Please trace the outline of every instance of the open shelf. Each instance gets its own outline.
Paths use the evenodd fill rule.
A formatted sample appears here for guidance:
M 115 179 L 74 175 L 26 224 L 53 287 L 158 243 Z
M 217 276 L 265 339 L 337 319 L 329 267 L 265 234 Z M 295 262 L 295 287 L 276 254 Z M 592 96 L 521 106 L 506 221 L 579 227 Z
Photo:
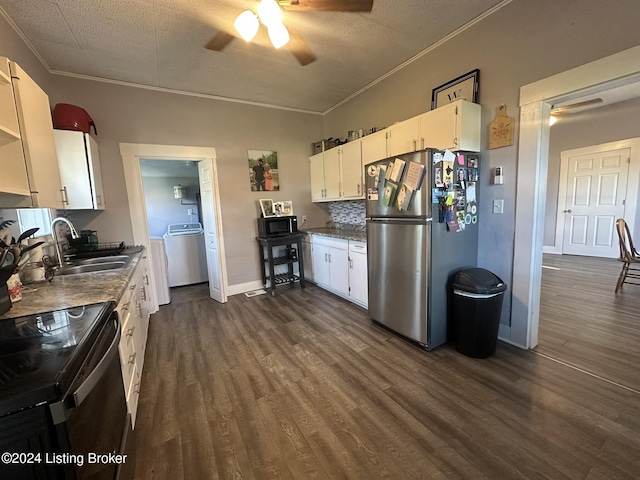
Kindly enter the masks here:
M 299 276 L 295 275 L 291 275 L 286 273 L 282 274 L 278 274 L 274 276 L 274 283 L 277 287 L 277 285 L 289 284 L 300 280 Z M 269 275 L 265 278 L 270 281 L 270 279 Z
M 21 139 L 20 134 L 17 132 L 0 125 L 0 147 L 13 142 Z

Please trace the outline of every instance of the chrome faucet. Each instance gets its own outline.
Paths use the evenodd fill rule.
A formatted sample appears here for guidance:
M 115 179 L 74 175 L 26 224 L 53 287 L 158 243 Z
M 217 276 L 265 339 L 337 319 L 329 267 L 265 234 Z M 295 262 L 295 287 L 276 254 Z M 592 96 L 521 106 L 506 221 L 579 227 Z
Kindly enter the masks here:
M 52 238 L 54 242 L 59 266 L 63 265 L 62 264 L 62 258 L 60 250 L 58 238 L 57 239 L 56 225 L 59 221 L 65 223 L 69 227 L 72 240 L 80 238 L 75 228 L 71 222 L 67 219 L 63 217 L 58 217 L 53 219 L 51 225 L 51 230 Z

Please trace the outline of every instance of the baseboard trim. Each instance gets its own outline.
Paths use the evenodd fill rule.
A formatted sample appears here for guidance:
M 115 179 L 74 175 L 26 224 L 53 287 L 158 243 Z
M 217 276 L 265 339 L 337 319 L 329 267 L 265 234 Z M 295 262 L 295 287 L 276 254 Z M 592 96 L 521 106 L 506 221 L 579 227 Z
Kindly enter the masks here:
M 254 281 L 240 284 L 229 285 L 227 289 L 227 295 L 231 296 L 245 293 L 246 292 L 264 288 L 263 287 L 263 283 L 259 280 Z

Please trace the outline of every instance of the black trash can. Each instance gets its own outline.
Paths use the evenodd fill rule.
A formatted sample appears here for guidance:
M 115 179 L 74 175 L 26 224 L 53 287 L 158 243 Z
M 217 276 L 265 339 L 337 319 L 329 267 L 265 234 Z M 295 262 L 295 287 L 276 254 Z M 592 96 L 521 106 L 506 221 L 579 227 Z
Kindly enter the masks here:
M 479 358 L 485 358 L 491 356 L 495 351 L 504 293 L 507 287 L 503 281 L 490 271 L 480 268 L 472 268 L 461 271 L 457 274 L 452 284 L 453 292 L 453 314 L 455 343 L 457 351 L 470 357 Z

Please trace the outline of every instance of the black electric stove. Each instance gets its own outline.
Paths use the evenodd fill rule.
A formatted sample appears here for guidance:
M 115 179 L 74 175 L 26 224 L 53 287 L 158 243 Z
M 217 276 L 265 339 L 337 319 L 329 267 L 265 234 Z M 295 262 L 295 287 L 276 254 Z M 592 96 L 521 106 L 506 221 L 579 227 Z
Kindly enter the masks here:
M 0 417 L 25 408 L 58 400 L 69 388 L 102 327 L 107 322 L 114 305 L 110 302 L 96 304 L 10 319 L 0 320 Z

